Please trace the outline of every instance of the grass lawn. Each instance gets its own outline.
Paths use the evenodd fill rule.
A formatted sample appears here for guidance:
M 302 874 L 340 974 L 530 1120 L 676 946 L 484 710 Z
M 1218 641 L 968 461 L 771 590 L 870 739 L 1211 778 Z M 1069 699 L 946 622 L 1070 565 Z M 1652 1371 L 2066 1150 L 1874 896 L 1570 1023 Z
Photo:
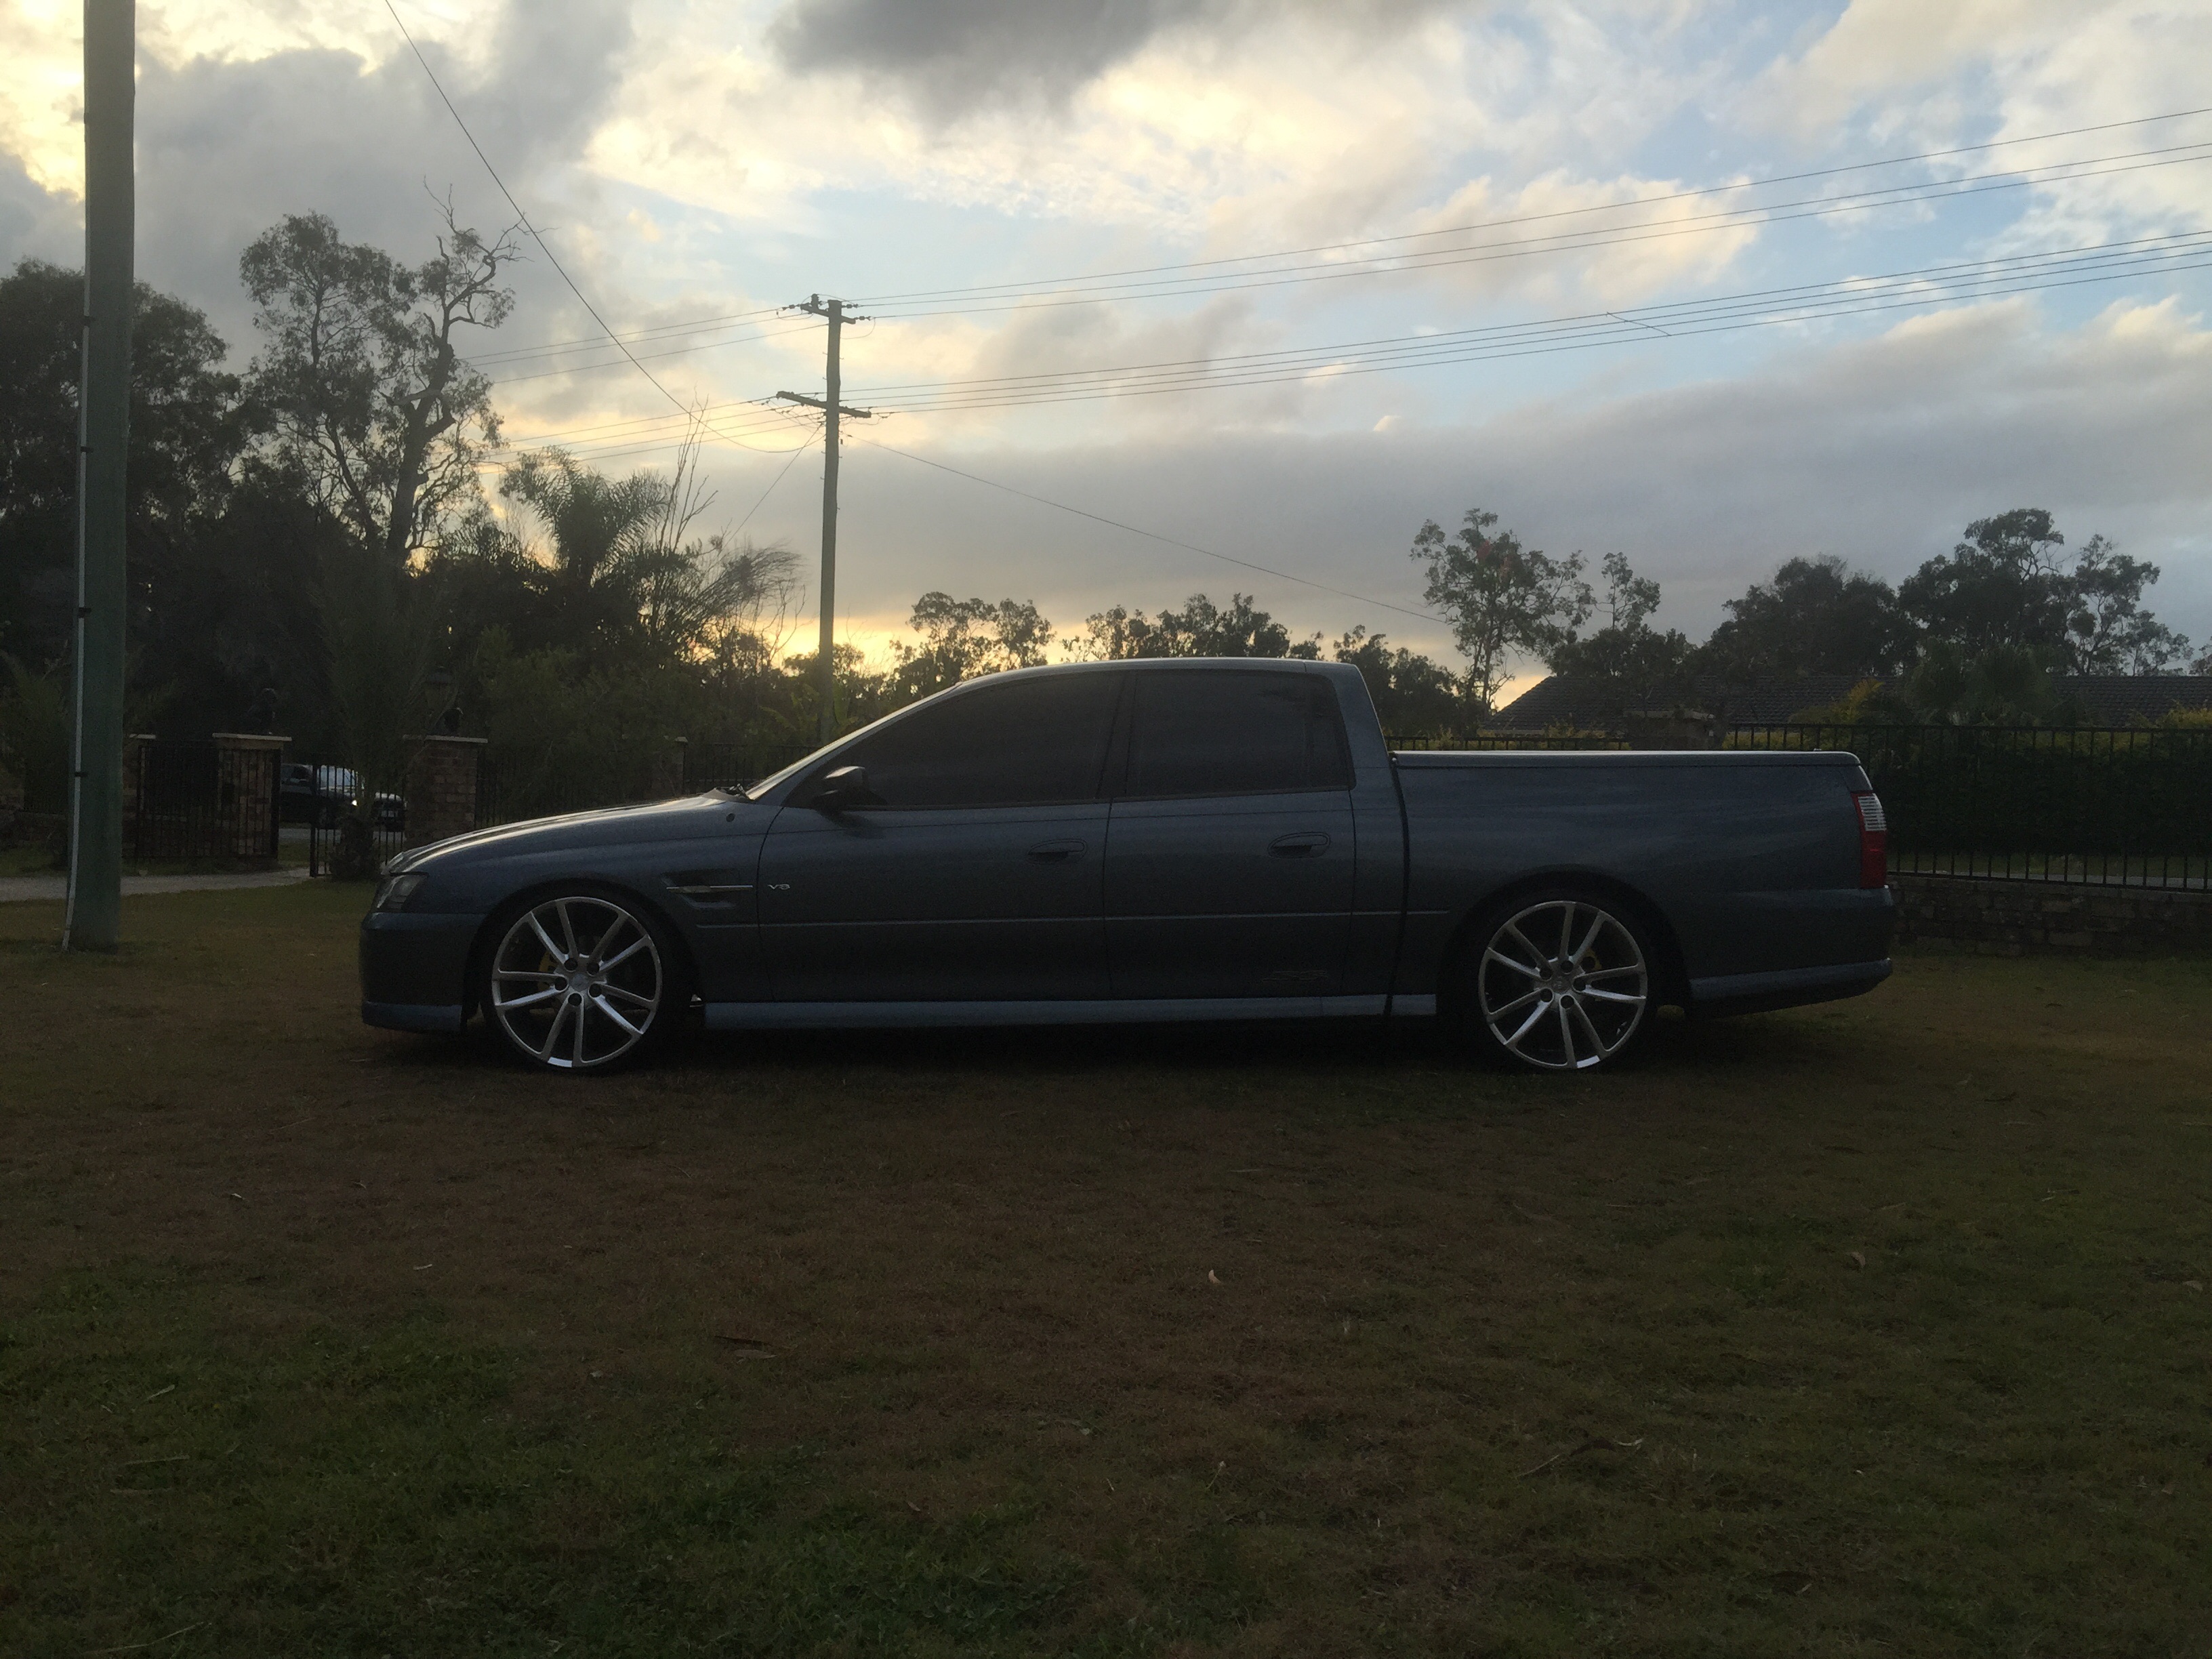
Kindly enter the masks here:
M 2204 1655 L 2212 1640 L 2212 963 L 2094 964 L 1917 956 L 1874 996 L 1835 1006 L 1667 1032 L 1633 1073 L 1564 1082 L 1473 1070 L 1421 1036 L 1304 1030 L 701 1040 L 655 1071 L 581 1084 L 524 1075 L 489 1047 L 367 1031 L 356 1021 L 352 933 L 366 890 L 316 886 L 129 900 L 119 958 L 57 957 L 57 906 L 0 905 L 0 1649 L 6 1655 L 1272 1654 Z

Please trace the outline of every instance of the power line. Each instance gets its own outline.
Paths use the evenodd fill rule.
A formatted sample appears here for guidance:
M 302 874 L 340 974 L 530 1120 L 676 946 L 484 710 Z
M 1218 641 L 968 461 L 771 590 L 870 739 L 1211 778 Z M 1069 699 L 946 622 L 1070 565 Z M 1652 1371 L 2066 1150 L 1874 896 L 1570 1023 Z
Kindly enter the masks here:
M 496 386 L 515 385 L 532 380 L 587 373 L 600 369 L 623 368 L 640 362 L 653 362 L 740 343 L 758 343 L 793 333 L 806 331 L 811 325 L 799 325 L 790 328 L 771 330 L 726 340 L 703 342 L 632 356 L 628 355 L 599 362 L 569 365 L 526 374 L 508 375 L 490 383 Z M 596 343 L 603 349 L 609 343 L 603 340 Z
M 636 358 L 605 321 L 567 270 L 504 182 L 448 95 L 391 0 L 385 0 L 386 9 L 422 69 L 479 161 L 517 217 L 580 304 L 622 353 L 669 402 L 681 410 L 689 407 Z M 753 447 L 738 442 L 739 447 Z
M 2032 274 L 2038 268 L 2165 260 L 2212 241 L 2212 231 L 2145 237 L 2118 242 L 1937 264 L 1890 272 L 1608 311 L 1577 313 L 1537 321 L 1337 343 L 1269 352 L 1239 354 L 964 380 L 855 386 L 854 394 L 896 400 L 898 392 L 936 393 L 971 388 L 998 391 L 1160 370 L 1207 369 L 1218 366 L 1407 345 L 1441 348 L 1455 341 L 1587 325 L 1606 319 L 1632 328 L 1650 328 L 1707 313 L 1736 309 L 1756 301 L 1813 303 L 1824 295 L 1864 295 L 1887 287 L 1941 283 L 1951 289 L 1975 286 L 1987 280 Z M 1931 292 L 1931 301 L 1948 296 Z M 2114 275 L 2133 274 L 2121 268 Z
M 628 441 L 651 428 L 665 428 L 690 423 L 692 413 L 688 410 L 682 416 L 647 416 L 529 434 L 518 440 L 491 447 L 501 451 L 575 442 L 580 449 L 610 442 Z M 786 428 L 800 418 L 793 410 L 774 408 L 747 402 L 704 405 L 703 412 L 711 415 L 718 410 L 747 407 L 754 410 L 753 416 L 726 425 L 719 429 L 748 433 Z
M 874 440 L 855 436 L 854 441 L 890 453 L 916 463 L 1045 506 L 1162 544 L 1188 550 L 1243 568 L 1418 619 L 1449 624 L 1449 619 L 1331 586 L 1155 532 L 1028 491 Z
M 1259 253 L 1008 283 L 863 296 L 854 302 L 881 307 L 923 299 L 947 298 L 1009 290 L 1054 291 L 1073 283 L 1198 270 L 1408 241 L 1656 204 L 1878 168 L 1911 164 L 1999 149 L 2186 118 L 2212 112 L 2211 106 L 2162 114 L 1817 169 L 1757 179 L 1703 186 L 1626 203 L 1600 204 L 1470 222 L 1465 225 Z
M 2096 169 L 2043 178 L 2013 173 L 1939 185 L 1917 185 L 1842 198 L 1821 198 L 1717 212 L 1656 226 L 1619 228 L 1504 240 L 1352 263 L 1327 263 L 1208 277 L 1055 290 L 1044 289 L 981 298 L 978 302 L 905 311 L 890 306 L 876 313 L 890 320 L 981 314 L 1226 293 L 1399 274 L 1665 240 L 1764 225 L 1875 210 L 2212 160 L 2212 143 L 2180 147 L 2191 154 L 2143 153 L 2143 157 L 2111 157 L 2064 166 Z M 1620 210 L 1641 205 L 1634 202 L 1615 204 Z
M 778 306 L 637 329 L 621 337 L 631 342 L 644 343 L 669 335 L 735 326 L 752 319 L 781 314 L 786 307 Z M 520 346 L 479 355 L 473 360 L 480 363 L 515 358 L 552 355 L 568 350 L 604 347 L 609 343 L 605 336 L 544 342 L 535 345 Z
M 734 535 L 742 532 L 769 499 L 795 463 L 799 456 L 811 448 L 821 434 L 819 422 L 817 429 L 808 440 L 793 451 L 789 459 L 730 534 Z
M 2203 142 L 1850 193 L 1748 205 L 1652 225 L 1597 228 L 1491 243 L 1273 270 L 1228 269 L 1596 215 L 1619 214 L 1734 192 L 2212 114 L 2204 107 L 1751 180 L 1703 186 L 1654 197 L 1470 222 L 1463 225 L 1214 259 L 1094 273 L 1086 276 L 909 292 L 872 298 L 868 304 L 892 309 L 894 320 L 1137 299 L 1173 297 L 1389 274 L 1702 234 L 1746 226 L 1829 216 L 2106 176 L 2212 159 Z M 776 329 L 738 339 L 702 341 L 660 351 L 507 377 L 501 385 L 658 360 L 792 332 Z M 726 327 L 772 313 L 765 308 L 640 330 L 625 337 L 645 342 Z M 520 362 L 607 346 L 604 340 L 568 342 L 488 355 L 483 362 Z M 912 309 L 926 300 L 964 301 L 978 302 Z
M 1148 396 L 1279 383 L 1318 376 L 1341 376 L 1515 356 L 1534 356 L 1650 338 L 1650 333 L 1630 314 L 1612 325 L 1592 325 L 1480 343 L 1462 343 L 1439 349 L 1418 344 L 1357 357 L 1307 354 L 1312 360 L 1255 371 L 1160 376 L 1131 384 L 1042 390 L 1024 394 L 919 400 L 891 407 L 891 414 L 933 414 L 1060 403 L 1084 403 L 1121 396 Z M 1724 316 L 1664 331 L 1673 339 L 1728 331 L 1923 307 L 1963 298 L 1957 291 L 1863 303 L 1831 303 L 1816 307 L 1786 307 L 1749 316 Z M 1988 299 L 2112 281 L 2132 272 L 2098 272 L 2088 276 L 2054 276 L 2047 281 L 2015 281 L 2000 285 L 1979 285 L 1972 291 Z M 2204 269 L 2212 258 L 2159 264 L 2159 273 Z
M 1372 373 L 1650 339 L 1655 331 L 1674 337 L 1922 307 L 2196 269 L 2212 233 L 2190 233 L 1927 266 L 1836 280 L 1442 332 L 1358 339 L 1267 351 L 951 380 L 889 383 L 853 389 L 900 413 L 946 412 L 1269 384 L 1330 374 Z M 574 441 L 579 454 L 628 454 L 652 449 L 651 434 L 672 434 L 692 417 L 688 409 L 682 415 L 635 417 L 534 434 L 507 448 Z M 704 413 L 721 415 L 717 435 L 770 431 L 795 417 L 764 399 L 706 406 Z M 734 421 L 721 411 L 754 410 Z

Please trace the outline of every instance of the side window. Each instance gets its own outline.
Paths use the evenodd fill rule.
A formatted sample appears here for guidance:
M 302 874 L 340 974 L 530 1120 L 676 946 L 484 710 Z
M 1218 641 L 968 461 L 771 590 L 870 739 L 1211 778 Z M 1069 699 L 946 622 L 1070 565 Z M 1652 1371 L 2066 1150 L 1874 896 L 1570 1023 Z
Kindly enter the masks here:
M 918 711 L 838 756 L 831 765 L 859 764 L 866 769 L 870 789 L 890 808 L 945 808 L 1083 802 L 1097 799 L 1121 675 L 1091 672 L 1024 680 L 975 689 Z
M 1136 716 L 1131 736 L 1126 796 L 1141 798 L 1258 793 L 1351 787 L 1352 769 L 1334 689 L 1319 676 L 1272 672 L 1193 669 L 1135 673 Z

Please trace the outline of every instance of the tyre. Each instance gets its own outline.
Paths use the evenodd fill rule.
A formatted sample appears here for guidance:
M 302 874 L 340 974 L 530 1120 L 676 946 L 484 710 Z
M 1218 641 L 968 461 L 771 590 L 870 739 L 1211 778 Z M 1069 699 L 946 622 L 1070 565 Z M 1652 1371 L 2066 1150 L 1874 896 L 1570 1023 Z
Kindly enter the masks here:
M 1650 933 L 1639 918 L 1617 901 L 1567 887 L 1522 895 L 1494 908 L 1478 921 L 1458 969 L 1454 1012 L 1463 1032 L 1489 1057 L 1504 1064 L 1547 1072 L 1582 1072 L 1618 1063 L 1632 1053 L 1651 1024 L 1657 975 Z
M 537 897 L 501 918 L 477 989 L 489 1023 L 517 1055 L 534 1067 L 566 1073 L 601 1072 L 641 1060 L 662 1045 L 688 1005 L 674 943 L 664 924 L 628 897 L 578 889 Z

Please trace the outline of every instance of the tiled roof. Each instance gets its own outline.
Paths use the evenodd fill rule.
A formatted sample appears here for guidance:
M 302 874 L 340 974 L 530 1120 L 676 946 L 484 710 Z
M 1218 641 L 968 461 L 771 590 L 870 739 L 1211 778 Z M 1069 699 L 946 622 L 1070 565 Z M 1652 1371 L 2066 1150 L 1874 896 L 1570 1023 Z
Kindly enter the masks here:
M 2060 676 L 2054 684 L 2061 696 L 2075 703 L 2085 723 L 2094 725 L 2126 725 L 2140 720 L 2154 720 L 2178 709 L 2212 708 L 2212 675 L 2184 676 Z
M 1548 677 L 1496 714 L 1486 728 L 1503 732 L 1539 732 L 1557 726 L 1602 730 L 1631 713 L 1669 713 L 1674 702 L 1629 696 L 1616 681 L 1553 675 Z M 1743 685 L 1729 684 L 1714 677 L 1699 677 L 1682 702 L 1734 723 L 1779 724 L 1801 710 L 1835 702 L 1848 695 L 1860 681 L 1855 676 L 1817 675 Z
M 1486 728 L 1502 732 L 1539 732 L 1555 726 L 1607 730 L 1631 713 L 1668 713 L 1674 704 L 1630 696 L 1613 681 L 1550 675 L 1495 714 Z M 2076 710 L 2083 724 L 2116 726 L 2157 719 L 2175 709 L 2212 708 L 2212 676 L 2056 676 L 2053 689 Z M 1839 702 L 1860 683 L 1857 676 L 1812 675 L 1743 684 L 1701 676 L 1682 702 L 1733 724 L 1780 724 L 1805 709 Z

